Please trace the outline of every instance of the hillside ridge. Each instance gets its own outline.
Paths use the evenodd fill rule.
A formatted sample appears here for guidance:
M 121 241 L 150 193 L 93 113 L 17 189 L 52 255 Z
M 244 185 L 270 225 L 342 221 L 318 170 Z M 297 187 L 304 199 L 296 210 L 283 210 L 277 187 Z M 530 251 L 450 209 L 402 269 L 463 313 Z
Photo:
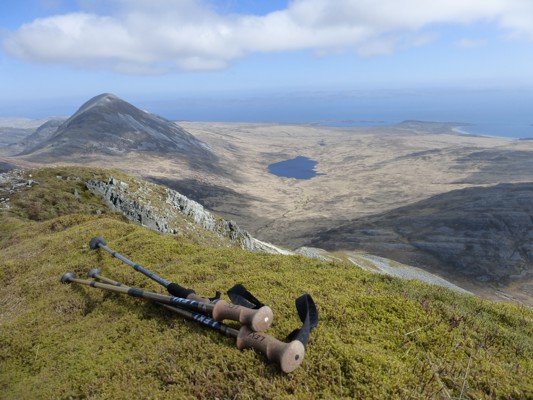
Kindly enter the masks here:
M 224 219 L 211 213 L 200 204 L 173 190 L 163 186 L 110 171 L 100 170 L 99 179 L 90 179 L 83 182 L 85 188 L 102 199 L 109 210 L 120 213 L 133 222 L 158 232 L 184 236 L 197 235 L 200 231 L 211 232 L 217 237 L 228 242 L 240 246 L 243 250 L 285 255 L 300 255 L 329 262 L 338 261 L 345 261 L 363 269 L 405 279 L 413 279 L 448 288 L 456 291 L 469 293 L 468 291 L 436 275 L 421 269 L 363 252 L 343 252 L 331 253 L 321 248 L 302 247 L 292 251 L 258 239 L 239 227 L 234 221 Z M 8 196 L 23 188 L 38 184 L 32 179 L 24 179 L 25 170 L 14 170 L 9 173 L 0 174 L 0 208 L 9 208 Z M 65 169 L 70 173 L 80 170 L 74 167 Z M 503 299 L 517 301 L 502 294 Z M 183 216 L 188 217 L 187 222 L 183 221 Z M 64 179 L 59 174 L 56 179 Z M 2 193 L 6 193 L 6 197 L 1 197 Z M 118 175 L 120 179 L 114 178 Z
M 84 183 L 90 180 L 106 182 L 110 173 L 94 169 L 64 167 L 20 172 L 20 190 L 9 194 L 8 208 L 0 208 L 0 280 L 0 304 L 4 305 L 0 314 L 0 398 L 266 398 L 308 399 L 319 398 L 505 398 L 528 399 L 533 395 L 533 344 L 529 338 L 533 327 L 533 310 L 513 304 L 498 304 L 431 285 L 370 273 L 340 260 L 327 261 L 299 256 L 285 256 L 240 250 L 201 229 L 184 236 L 159 233 L 127 220 L 123 215 L 108 210 L 103 198 L 92 193 Z M 200 295 L 209 296 L 240 282 L 274 310 L 274 323 L 267 332 L 282 341 L 299 323 L 293 301 L 303 293 L 310 293 L 317 304 L 321 321 L 311 336 L 302 365 L 288 376 L 254 351 L 239 351 L 232 340 L 176 316 L 151 303 L 83 287 L 62 285 L 58 279 L 68 270 L 83 278 L 91 268 L 99 267 L 103 274 L 131 286 L 161 293 L 163 288 L 110 256 L 89 248 L 90 239 L 96 236 L 105 237 L 110 247 L 168 280 L 194 288 Z M 130 191 L 136 191 L 135 182 L 119 172 L 114 174 L 117 183 L 128 181 Z M 186 225 L 191 220 L 183 215 Z
M 107 93 L 86 101 L 72 117 L 72 128 L 83 128 L 75 136 L 65 138 L 68 149 L 60 139 L 53 145 L 22 156 L 1 159 L 0 169 L 8 169 L 11 165 L 32 166 L 74 164 L 110 167 L 176 189 L 226 219 L 231 220 L 262 241 L 293 249 L 312 247 L 368 252 L 437 274 L 470 291 L 494 299 L 503 297 L 533 305 L 533 276 L 528 237 L 505 225 L 509 223 L 526 228 L 532 213 L 520 205 L 520 217 L 513 218 L 511 204 L 518 199 L 507 198 L 484 209 L 490 216 L 486 218 L 478 212 L 475 217 L 466 210 L 461 214 L 440 204 L 424 224 L 417 211 L 430 212 L 430 203 L 423 203 L 451 191 L 477 187 L 480 192 L 486 187 L 501 183 L 521 185 L 531 181 L 533 142 L 457 134 L 453 129 L 454 124 L 410 121 L 390 126 L 339 128 L 274 124 L 259 124 L 180 122 L 179 126 L 201 141 L 200 153 L 176 150 L 154 137 L 146 140 L 136 133 L 139 126 L 151 133 L 151 123 L 160 118 L 151 114 L 149 120 L 140 119 L 144 112 Z M 267 165 L 304 154 L 315 161 L 323 176 L 303 181 L 280 178 L 268 173 Z M 452 199 L 458 209 L 477 201 L 473 198 Z M 142 143 L 160 143 L 164 150 L 151 149 Z M 386 218 L 378 221 L 387 211 L 398 217 L 396 222 Z M 406 215 L 399 215 L 403 206 L 415 207 Z M 92 132 L 86 141 L 79 140 L 87 130 Z M 51 132 L 43 126 L 40 133 L 46 135 Z M 453 227 L 453 214 L 460 228 Z M 121 126 L 125 128 L 124 134 L 118 134 Z
M 533 305 L 533 202 L 533 182 L 518 183 L 505 183 L 487 186 L 473 187 L 447 192 L 419 202 L 380 214 L 353 220 L 338 227 L 318 232 L 309 245 L 320 246 L 330 251 L 351 248 L 365 251 L 413 265 L 436 265 L 452 277 L 472 280 L 482 286 L 494 285 L 499 288 L 513 286 L 514 290 L 508 295 L 514 295 L 518 301 Z

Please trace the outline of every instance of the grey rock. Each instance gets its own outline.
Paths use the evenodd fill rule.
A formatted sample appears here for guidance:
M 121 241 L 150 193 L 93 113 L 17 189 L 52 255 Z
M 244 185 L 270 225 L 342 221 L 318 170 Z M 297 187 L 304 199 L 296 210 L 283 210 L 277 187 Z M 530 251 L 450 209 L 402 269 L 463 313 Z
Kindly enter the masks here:
M 311 247 L 301 247 L 293 251 L 297 254 L 305 256 L 305 257 L 318 259 L 329 262 L 333 261 L 333 257 L 330 256 L 332 255 L 327 255 L 327 251 L 323 250 L 323 249 Z
M 427 272 L 419 268 L 405 265 L 397 264 L 390 260 L 372 255 L 362 255 L 361 258 L 370 262 L 374 267 L 371 271 L 408 280 L 417 280 L 434 285 L 445 287 L 449 289 L 463 293 L 471 293 L 436 275 Z M 361 264 L 352 258 L 348 259 L 357 266 Z
M 31 179 L 26 179 L 26 175 L 25 171 L 18 169 L 14 169 L 4 173 L 0 173 L 0 208 L 7 209 L 11 208 L 10 201 L 10 195 L 16 193 L 24 188 L 31 187 L 39 183 Z
M 260 241 L 254 238 L 246 231 L 242 229 L 233 221 L 229 221 L 216 216 L 205 209 L 202 205 L 171 189 L 166 189 L 166 196 L 157 207 L 148 198 L 150 193 L 154 192 L 154 185 L 146 182 L 140 184 L 140 188 L 135 191 L 130 190 L 128 184 L 110 176 L 107 181 L 91 180 L 86 183 L 86 187 L 93 193 L 101 196 L 112 211 L 120 212 L 129 219 L 151 229 L 164 233 L 179 234 L 180 230 L 173 222 L 178 215 L 183 215 L 190 218 L 191 222 L 205 230 L 213 232 L 238 244 L 245 250 L 282 254 L 288 253 L 274 246 Z

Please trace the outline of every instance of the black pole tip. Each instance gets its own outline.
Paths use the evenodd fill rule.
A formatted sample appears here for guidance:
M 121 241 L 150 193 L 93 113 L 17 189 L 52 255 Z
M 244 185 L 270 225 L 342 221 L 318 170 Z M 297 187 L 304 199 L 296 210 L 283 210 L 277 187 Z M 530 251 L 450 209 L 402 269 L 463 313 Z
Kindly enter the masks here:
M 100 275 L 101 271 L 101 270 L 97 268 L 93 268 L 87 273 L 87 277 L 89 278 L 93 278 L 96 275 Z
M 89 244 L 91 249 L 95 249 L 99 248 L 100 245 L 104 245 L 104 247 L 107 243 L 105 239 L 101 237 L 95 237 L 91 239 Z
M 73 273 L 71 272 L 67 272 L 61 277 L 60 281 L 63 283 L 71 283 L 72 279 L 75 279 L 76 277 L 77 276 Z

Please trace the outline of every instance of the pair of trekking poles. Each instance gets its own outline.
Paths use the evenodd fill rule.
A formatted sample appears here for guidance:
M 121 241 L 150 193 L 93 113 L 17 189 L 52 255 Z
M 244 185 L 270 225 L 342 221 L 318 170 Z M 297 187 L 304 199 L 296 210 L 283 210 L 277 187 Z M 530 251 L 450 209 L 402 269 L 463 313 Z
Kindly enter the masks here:
M 277 364 L 283 372 L 288 373 L 293 371 L 302 363 L 305 353 L 305 347 L 309 340 L 311 330 L 318 325 L 318 314 L 313 300 L 309 294 L 305 294 L 296 299 L 296 307 L 300 318 L 303 324 L 301 328 L 294 330 L 287 338 L 285 342 L 263 333 L 273 323 L 273 313 L 270 307 L 266 306 L 254 297 L 243 285 L 237 284 L 227 292 L 233 304 L 220 299 L 220 292 L 212 299 L 208 299 L 198 296 L 194 290 L 185 288 L 178 284 L 169 282 L 107 247 L 107 242 L 102 237 L 96 237 L 90 240 L 90 248 L 94 250 L 101 249 L 109 253 L 131 267 L 165 287 L 171 296 L 146 291 L 130 287 L 102 275 L 100 270 L 96 268 L 89 270 L 88 277 L 94 280 L 78 279 L 74 273 L 70 272 L 65 273 L 61 278 L 62 283 L 74 283 L 86 285 L 107 291 L 125 294 L 154 301 L 175 313 L 218 331 L 230 337 L 236 338 L 236 346 L 240 350 L 251 348 L 266 356 L 268 360 Z M 225 320 L 237 321 L 243 326 L 238 330 L 221 322 Z

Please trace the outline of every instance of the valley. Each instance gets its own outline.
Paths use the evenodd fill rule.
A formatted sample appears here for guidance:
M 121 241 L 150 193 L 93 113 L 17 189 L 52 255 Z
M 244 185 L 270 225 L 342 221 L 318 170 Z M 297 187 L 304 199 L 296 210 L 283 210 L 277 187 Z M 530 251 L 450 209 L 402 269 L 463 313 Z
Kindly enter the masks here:
M 525 304 L 533 304 L 533 251 L 531 247 L 533 189 L 526 183 L 533 182 L 533 141 L 465 135 L 453 130 L 457 124 L 409 121 L 389 126 L 335 128 L 313 125 L 180 122 L 171 136 L 152 136 L 154 128 L 147 129 L 148 134 L 137 136 L 126 130 L 142 129 L 137 121 L 152 120 L 138 110 L 121 105 L 116 107 L 130 128 L 104 132 L 105 126 L 86 143 L 82 139 L 89 126 L 75 124 L 76 141 L 65 140 L 73 132 L 63 128 L 47 137 L 45 142 L 31 151 L 14 152 L 8 145 L 3 147 L 1 161 L 9 165 L 31 166 L 78 164 L 116 169 L 170 187 L 198 202 L 226 219 L 234 221 L 258 239 L 291 249 L 308 246 L 343 252 L 364 251 L 421 268 L 440 275 L 466 289 L 493 299 L 510 298 Z M 481 211 L 481 215 L 490 214 L 491 218 L 478 218 L 478 228 L 467 230 L 450 226 L 473 215 L 467 204 L 480 204 L 478 197 L 493 196 L 482 191 L 501 183 L 522 185 L 518 201 L 501 193 Z M 296 179 L 276 176 L 269 172 L 268 165 L 304 156 L 317 162 L 312 179 Z M 512 230 L 494 231 L 489 239 L 485 234 L 494 220 L 502 220 L 502 212 L 519 222 L 520 234 Z M 117 152 L 112 142 L 131 143 L 126 151 Z M 113 121 L 113 109 L 102 107 L 104 119 Z M 87 121 L 79 110 L 74 122 Z M 458 255 L 453 263 L 446 253 L 451 251 Z M 184 136 L 185 140 L 171 139 L 176 134 Z M 95 112 L 94 103 L 90 106 L 87 111 Z M 98 120 L 98 115 L 91 114 L 91 120 Z M 475 187 L 477 191 L 461 192 Z M 420 222 L 427 215 L 425 226 Z

